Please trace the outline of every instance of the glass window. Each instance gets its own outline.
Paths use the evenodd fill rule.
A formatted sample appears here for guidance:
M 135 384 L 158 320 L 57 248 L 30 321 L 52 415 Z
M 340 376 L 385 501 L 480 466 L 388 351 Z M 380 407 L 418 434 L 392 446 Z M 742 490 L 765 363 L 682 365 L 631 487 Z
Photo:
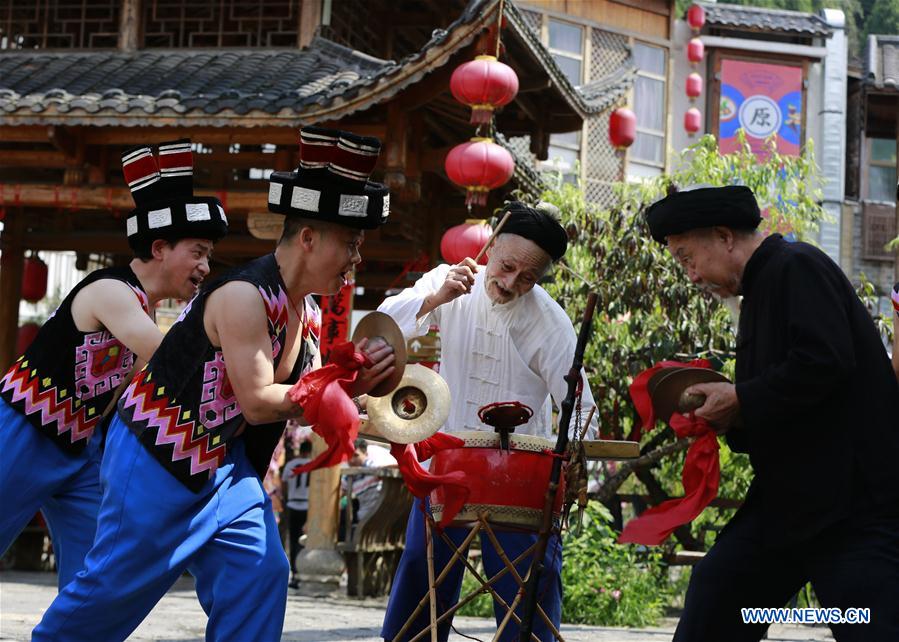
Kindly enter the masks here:
M 553 57 L 564 74 L 574 86 L 578 86 L 582 84 L 581 77 L 581 61 L 566 56 L 562 56 L 557 54 L 553 54 Z
M 632 147 L 632 151 L 633 157 L 660 164 L 664 164 L 664 137 L 660 135 L 656 135 L 643 132 L 638 132 Z
M 896 188 L 896 176 L 895 169 L 888 167 L 872 166 L 869 169 L 869 200 L 892 202 L 895 200 Z
M 549 39 L 548 46 L 555 61 L 565 75 L 573 85 L 578 86 L 583 83 L 583 44 L 584 32 L 581 26 L 556 20 L 549 19 Z
M 575 54 L 579 56 L 582 55 L 582 49 L 583 29 L 579 26 L 551 19 L 549 21 L 549 47 L 552 49 L 563 51 Z
M 634 101 L 638 126 L 660 132 L 664 131 L 665 93 L 665 85 L 664 81 L 642 76 L 637 76 L 635 84 L 635 96 Z
M 883 162 L 891 165 L 895 167 L 897 155 L 896 157 L 897 144 L 895 140 L 889 139 L 870 139 L 871 145 L 871 161 L 877 163 Z
M 637 118 L 637 135 L 634 143 L 629 151 L 629 158 L 633 161 L 640 161 L 664 167 L 666 156 L 666 108 L 667 98 L 666 75 L 666 53 L 665 49 L 636 41 L 633 45 L 634 60 L 637 67 L 637 76 L 634 87 L 634 111 Z
M 868 142 L 869 153 L 868 176 L 868 198 L 875 201 L 894 202 L 896 198 L 896 154 L 897 142 L 892 139 L 878 139 L 870 138 Z
M 642 71 L 662 76 L 665 76 L 665 53 L 663 49 L 636 42 L 633 48 L 634 59 L 637 68 Z

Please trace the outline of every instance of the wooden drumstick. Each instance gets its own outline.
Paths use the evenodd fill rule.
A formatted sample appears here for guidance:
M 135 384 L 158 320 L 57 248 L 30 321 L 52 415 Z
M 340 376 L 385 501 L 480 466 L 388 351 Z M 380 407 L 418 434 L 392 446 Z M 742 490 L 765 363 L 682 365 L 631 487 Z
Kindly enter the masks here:
M 502 218 L 490 237 L 474 259 L 475 263 L 478 263 L 483 256 L 493 243 L 496 238 L 511 215 L 512 211 L 507 211 L 503 218 Z
M 597 409 L 597 405 L 593 405 L 590 410 L 586 420 L 581 430 L 579 438 L 582 442 L 588 430 L 594 414 Z

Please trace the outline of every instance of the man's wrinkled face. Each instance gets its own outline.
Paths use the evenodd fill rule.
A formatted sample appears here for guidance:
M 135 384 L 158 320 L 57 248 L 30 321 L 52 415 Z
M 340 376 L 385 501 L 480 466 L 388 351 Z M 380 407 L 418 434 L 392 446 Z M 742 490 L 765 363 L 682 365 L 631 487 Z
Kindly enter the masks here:
M 545 273 L 551 262 L 550 256 L 533 241 L 514 234 L 500 234 L 490 252 L 485 274 L 485 288 L 489 299 L 496 304 L 506 304 L 529 292 Z
M 188 300 L 194 297 L 198 291 L 201 283 L 210 272 L 209 263 L 213 249 L 213 241 L 206 239 L 182 239 L 173 245 L 166 243 L 159 246 L 160 257 L 163 263 L 163 271 L 170 292 L 176 292 L 179 299 Z
M 668 249 L 685 271 L 691 282 L 699 288 L 719 298 L 733 297 L 739 294 L 740 282 L 740 274 L 733 264 L 731 252 L 733 236 L 721 231 L 721 228 L 708 228 L 667 236 Z

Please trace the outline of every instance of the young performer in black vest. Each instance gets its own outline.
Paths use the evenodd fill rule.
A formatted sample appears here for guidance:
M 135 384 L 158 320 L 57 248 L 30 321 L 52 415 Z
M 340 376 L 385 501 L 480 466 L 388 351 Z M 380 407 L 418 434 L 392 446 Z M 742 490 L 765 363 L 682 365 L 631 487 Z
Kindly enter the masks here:
M 695 285 L 720 297 L 743 295 L 736 347 L 736 383 L 697 384 L 687 390 L 707 397 L 696 413 L 725 435 L 732 450 L 748 453 L 755 474 L 744 502 L 692 574 L 675 642 L 754 642 L 764 635 L 767 623 L 743 622 L 741 608 L 781 607 L 810 580 L 822 607 L 837 609 L 869 608 L 870 624 L 829 623 L 837 641 L 892 642 L 899 639 L 899 473 L 899 387 L 871 317 L 840 268 L 818 248 L 802 242 L 788 242 L 777 233 L 766 237 L 756 229 L 762 219 L 753 192 L 743 185 L 680 191 L 650 206 L 647 216 L 653 238 L 666 245 Z
M 49 318 L 25 353 L 10 368 L 0 382 L 0 496 L 4 497 L 0 519 L 0 550 L 5 550 L 37 511 L 42 510 L 51 532 L 61 589 L 83 566 L 84 558 L 93 540 L 101 494 L 99 476 L 101 418 L 119 385 L 128 377 L 138 359 L 147 362 L 163 338 L 153 319 L 154 304 L 165 298 L 191 299 L 209 270 L 208 259 L 214 242 L 227 232 L 226 216 L 217 200 L 192 197 L 192 159 L 189 140 L 159 145 L 159 164 L 148 146 L 131 149 L 123 157 L 123 170 L 138 207 L 126 219 L 128 241 L 136 257 L 126 266 L 97 270 L 78 283 Z
M 63 589 L 33 633 L 33 640 L 125 640 L 185 569 L 194 574 L 199 601 L 208 615 L 206 640 L 280 640 L 286 603 L 289 567 L 262 479 L 287 419 L 302 419 L 303 411 L 287 397 L 292 383 L 318 365 L 319 311 L 311 295 L 336 293 L 360 258 L 364 230 L 378 227 L 388 216 L 389 196 L 386 187 L 367 181 L 380 151 L 380 141 L 333 130 L 306 128 L 301 133 L 299 171 L 271 174 L 269 209 L 287 215 L 283 235 L 275 251 L 233 271 L 201 291 L 174 325 L 150 361 L 124 392 L 109 430 L 101 472 L 104 490 L 94 545 L 87 556 L 85 572 Z M 393 373 L 393 350 L 386 346 L 369 354 L 372 366 L 361 371 L 350 392 L 361 395 Z

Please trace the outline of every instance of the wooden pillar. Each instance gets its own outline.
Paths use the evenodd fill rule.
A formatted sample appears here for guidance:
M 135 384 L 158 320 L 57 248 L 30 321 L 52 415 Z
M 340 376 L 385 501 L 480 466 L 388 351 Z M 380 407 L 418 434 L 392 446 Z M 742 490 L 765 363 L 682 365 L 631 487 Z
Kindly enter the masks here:
M 296 563 L 300 584 L 300 590 L 303 594 L 312 595 L 328 594 L 337 590 L 344 567 L 343 556 L 336 550 L 340 480 L 340 465 L 327 468 L 319 469 L 310 473 L 309 492 L 309 507 L 306 525 L 306 544 L 297 557 Z M 326 446 L 324 440 L 313 433 L 313 458 L 325 450 Z
M 18 327 L 18 315 L 24 264 L 24 249 L 23 245 L 25 225 L 25 217 L 21 208 L 9 208 L 6 215 L 4 229 L 0 238 L 0 291 L 0 372 L 4 372 L 16 357 L 15 346 Z
M 302 48 L 307 47 L 315 36 L 318 28 L 321 24 L 322 0 L 300 0 L 299 24 L 298 33 L 298 40 L 297 47 Z
M 141 0 L 122 0 L 118 41 L 118 49 L 122 51 L 131 52 L 136 51 L 140 46 L 141 4 Z

